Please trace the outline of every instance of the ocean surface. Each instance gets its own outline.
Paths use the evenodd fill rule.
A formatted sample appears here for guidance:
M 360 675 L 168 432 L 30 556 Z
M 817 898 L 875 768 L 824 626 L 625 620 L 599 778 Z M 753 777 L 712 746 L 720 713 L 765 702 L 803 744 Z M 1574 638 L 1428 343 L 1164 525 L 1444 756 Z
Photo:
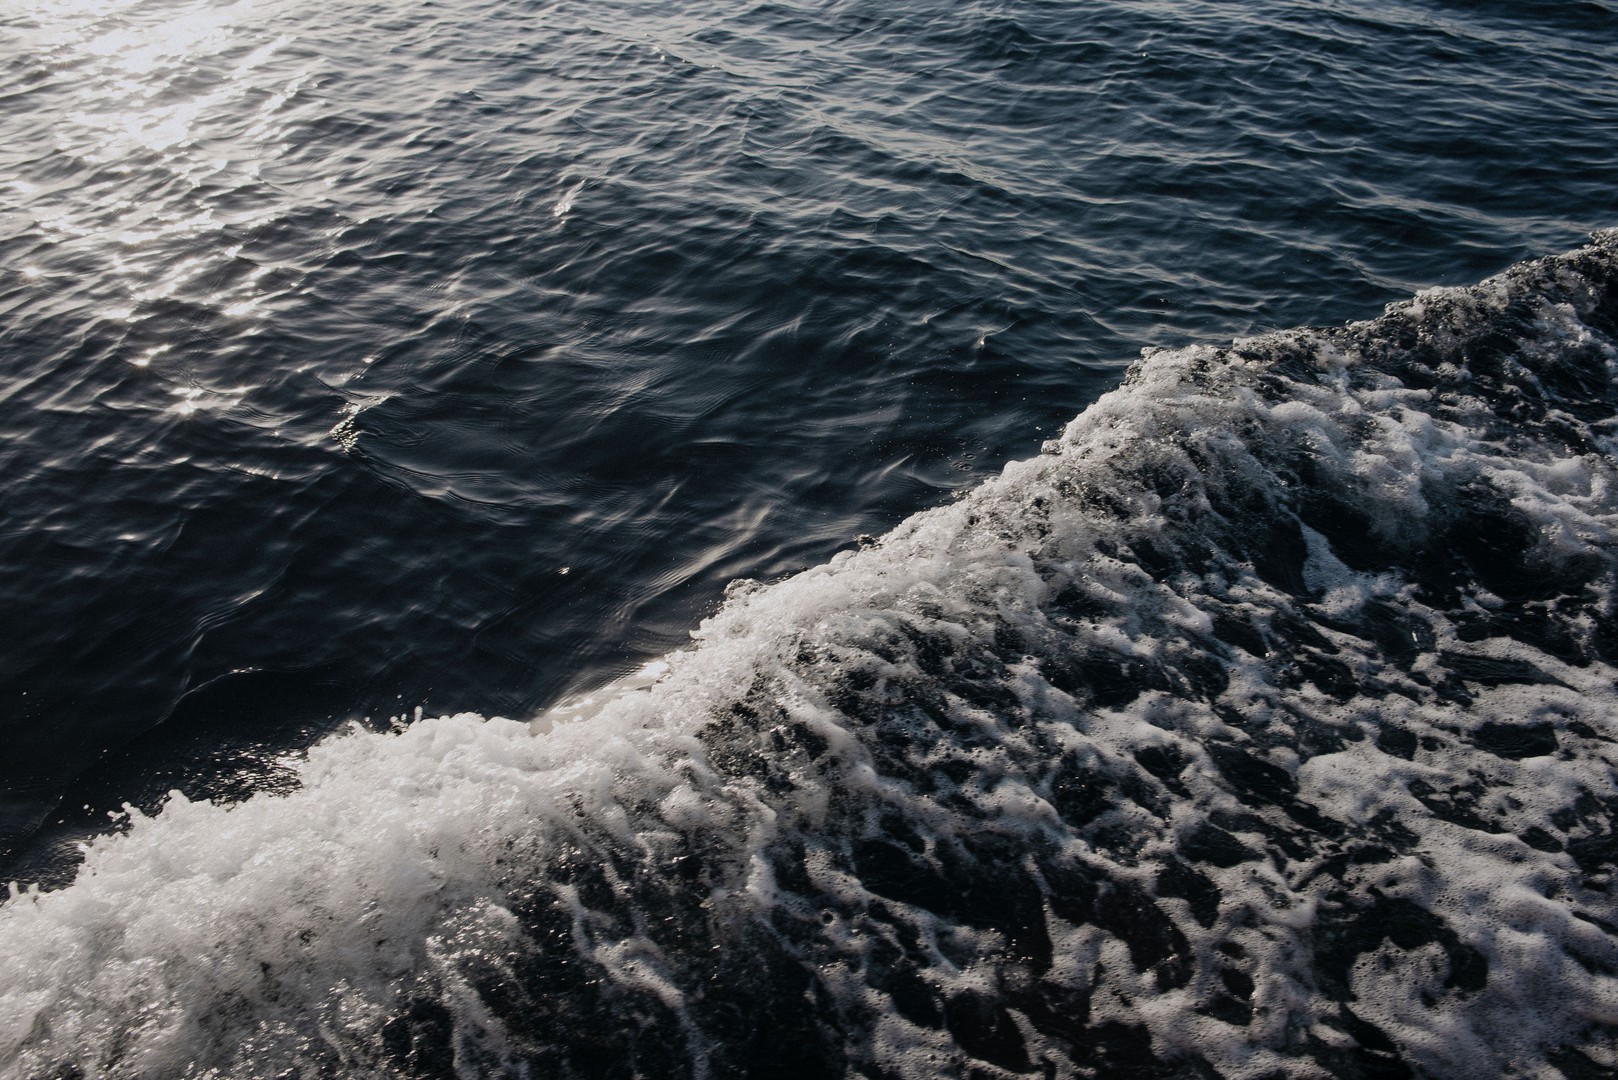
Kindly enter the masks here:
M 1608 1077 L 1618 1062 L 1618 231 L 1618 5 L 1594 2 L 634 2 L 10 0 L 0 16 L 0 473 L 0 1077 L 1103 1077 Z

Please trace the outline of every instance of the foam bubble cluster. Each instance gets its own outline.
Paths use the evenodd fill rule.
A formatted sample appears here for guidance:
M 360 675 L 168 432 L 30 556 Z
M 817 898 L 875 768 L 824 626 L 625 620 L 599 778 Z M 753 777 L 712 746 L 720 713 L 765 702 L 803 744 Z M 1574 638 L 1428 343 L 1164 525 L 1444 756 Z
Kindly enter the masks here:
M 1152 354 L 1040 455 L 868 547 L 769 587 L 741 583 L 659 680 L 535 726 L 463 715 L 331 739 L 310 751 L 297 791 L 226 808 L 174 798 L 160 814 L 93 846 L 75 883 L 54 893 L 22 892 L 0 908 L 0 1072 L 7 1076 L 1101 1076 L 1598 1076 L 1618 1068 L 1618 807 L 1613 538 L 1618 527 L 1618 231 L 1574 253 L 1520 265 L 1475 288 L 1431 290 L 1367 323 Z

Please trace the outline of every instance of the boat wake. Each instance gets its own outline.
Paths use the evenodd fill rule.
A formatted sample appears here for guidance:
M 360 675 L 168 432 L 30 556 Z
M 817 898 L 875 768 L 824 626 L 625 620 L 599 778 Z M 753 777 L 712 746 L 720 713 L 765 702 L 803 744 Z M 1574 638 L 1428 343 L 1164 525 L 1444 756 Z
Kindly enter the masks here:
M 1035 458 L 861 549 L 774 585 L 740 582 L 659 680 L 539 725 L 461 715 L 331 738 L 309 752 L 298 791 L 224 807 L 173 798 L 160 814 L 93 845 L 74 884 L 53 892 L 22 890 L 0 909 L 0 1073 L 9 1076 L 1180 1076 L 1600 1076 L 1618 1068 L 1618 805 L 1613 541 L 1618 523 L 1618 230 L 1575 252 L 1516 266 L 1478 286 L 1425 291 L 1374 321 L 1152 354 Z

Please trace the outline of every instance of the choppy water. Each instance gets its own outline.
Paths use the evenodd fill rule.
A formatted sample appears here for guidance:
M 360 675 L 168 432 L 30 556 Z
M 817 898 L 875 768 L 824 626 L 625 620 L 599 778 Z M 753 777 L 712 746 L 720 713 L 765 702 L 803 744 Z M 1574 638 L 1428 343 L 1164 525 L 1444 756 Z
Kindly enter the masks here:
M 1596 1075 L 1615 1067 L 1612 925 L 1612 243 L 1466 291 L 1425 294 L 1381 323 L 1157 355 L 1032 462 L 1016 466 L 1113 385 L 1137 351 L 1364 317 L 1426 285 L 1465 283 L 1618 220 L 1618 15 L 1609 5 L 973 4 L 693 6 L 674 14 L 629 4 L 23 3 L 0 22 L 0 362 L 6 365 L 0 594 L 15 632 L 1 662 L 5 871 L 64 883 L 80 842 L 126 800 L 163 813 L 95 846 L 76 884 L 0 907 L 0 1068 L 9 1074 L 462 1074 L 1149 1075 Z M 573 723 L 430 719 L 284 756 L 350 720 L 466 710 L 521 719 L 682 643 L 734 578 L 775 581 L 738 587 L 664 682 Z M 201 799 L 300 789 L 224 810 Z

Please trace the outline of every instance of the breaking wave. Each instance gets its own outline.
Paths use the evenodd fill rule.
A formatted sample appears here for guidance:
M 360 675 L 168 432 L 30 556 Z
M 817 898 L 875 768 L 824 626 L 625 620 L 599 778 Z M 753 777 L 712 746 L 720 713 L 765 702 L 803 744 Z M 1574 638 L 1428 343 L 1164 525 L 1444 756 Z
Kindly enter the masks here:
M 1424 291 L 1374 321 L 1150 354 L 1038 456 L 858 550 L 774 585 L 740 582 L 658 681 L 529 723 L 462 715 L 332 738 L 310 750 L 296 791 L 225 807 L 174 797 L 159 815 L 93 844 L 73 885 L 17 892 L 0 910 L 0 1071 L 9 1076 L 1106 1076 L 1595 1076 L 1618 1068 L 1618 813 L 1613 530 L 1618 527 L 1618 230 L 1578 251 L 1517 266 L 1477 286 Z

